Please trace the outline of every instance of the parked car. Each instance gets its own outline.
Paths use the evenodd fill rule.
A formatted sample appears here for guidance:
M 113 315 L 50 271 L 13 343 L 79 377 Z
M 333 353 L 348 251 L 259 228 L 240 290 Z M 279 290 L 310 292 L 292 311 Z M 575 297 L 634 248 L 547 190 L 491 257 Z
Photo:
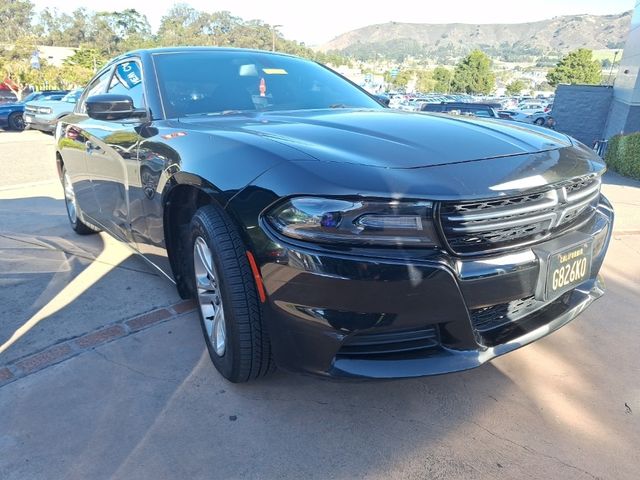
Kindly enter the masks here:
M 5 104 L 0 104 L 0 128 L 19 131 L 23 130 L 25 126 L 23 117 L 24 105 L 20 103 L 7 103 Z
M 37 100 L 60 100 L 69 93 L 69 90 L 42 90 L 32 92 L 21 100 L 23 104 Z
M 68 93 L 59 100 L 37 100 L 26 103 L 24 113 L 24 119 L 26 128 L 35 129 L 48 133 L 54 133 L 57 122 L 64 116 L 72 112 L 76 103 L 82 92 L 81 88 Z
M 9 103 L 10 104 L 17 103 L 18 100 L 16 95 L 12 92 L 9 90 L 0 89 L 0 105 Z
M 36 100 L 60 100 L 69 92 L 65 90 L 46 90 L 33 92 L 19 102 L 0 104 L 0 128 L 22 131 L 25 127 L 24 116 L 25 103 Z
M 386 108 L 363 90 L 315 62 L 283 54 L 236 49 L 182 47 L 133 51 L 109 62 L 89 83 L 72 113 L 60 119 L 56 131 L 56 161 L 71 227 L 81 235 L 103 230 L 130 245 L 175 283 L 182 298 L 195 298 L 206 344 L 215 367 L 229 380 L 240 383 L 266 374 L 274 366 L 326 376 L 353 378 L 411 377 L 469 369 L 534 341 L 564 326 L 604 293 L 598 274 L 611 236 L 613 208 L 599 190 L 605 165 L 593 150 L 562 134 L 530 125 L 484 119 L 407 113 Z
M 549 112 L 539 112 L 531 114 L 524 113 L 520 111 L 506 110 L 499 110 L 498 114 L 500 118 L 513 120 L 515 121 L 543 126 L 551 127 L 555 125 L 555 121 Z
M 543 112 L 539 113 L 535 113 L 528 116 L 523 120 L 527 123 L 530 123 L 541 126 L 545 126 L 552 118 L 550 112 Z
M 530 116 L 528 113 L 524 113 L 520 111 L 514 110 L 499 110 L 498 115 L 502 118 L 508 118 L 515 121 L 528 123 L 527 120 Z
M 542 104 L 538 103 L 532 103 L 524 102 L 526 103 L 521 103 L 517 106 L 515 110 L 523 113 L 530 114 L 540 112 L 544 112 L 546 106 Z
M 496 104 L 472 103 L 450 102 L 443 102 L 438 104 L 423 104 L 421 107 L 421 111 L 430 112 L 437 112 L 461 115 L 488 118 L 499 118 L 499 117 L 495 110 Z

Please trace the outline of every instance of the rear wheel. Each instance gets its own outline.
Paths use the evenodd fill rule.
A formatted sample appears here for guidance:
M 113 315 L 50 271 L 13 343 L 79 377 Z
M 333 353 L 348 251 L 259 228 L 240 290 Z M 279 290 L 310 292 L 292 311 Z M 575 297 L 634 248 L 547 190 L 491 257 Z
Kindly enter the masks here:
M 541 126 L 545 124 L 545 119 L 541 117 L 541 118 L 536 119 L 534 123 L 539 126 Z
M 64 191 L 65 203 L 69 221 L 72 228 L 78 234 L 84 235 L 96 233 L 96 230 L 92 229 L 81 220 L 82 213 L 78 204 L 73 185 L 65 168 L 62 166 L 62 182 Z
M 23 114 L 20 112 L 14 112 L 9 116 L 8 121 L 8 127 L 12 130 L 21 131 L 25 129 L 25 124 Z
M 244 382 L 264 375 L 274 368 L 271 356 L 269 339 L 263 321 L 253 276 L 247 257 L 247 251 L 234 225 L 221 209 L 212 205 L 201 207 L 195 214 L 190 224 L 193 277 L 201 324 L 209 354 L 214 365 L 224 377 L 233 382 Z

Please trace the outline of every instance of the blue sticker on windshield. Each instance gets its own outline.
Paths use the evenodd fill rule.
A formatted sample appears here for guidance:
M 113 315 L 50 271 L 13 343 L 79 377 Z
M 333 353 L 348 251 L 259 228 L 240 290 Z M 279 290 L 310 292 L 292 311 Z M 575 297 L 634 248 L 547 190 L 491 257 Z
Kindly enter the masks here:
M 125 86 L 130 89 L 141 83 L 141 76 L 139 66 L 136 62 L 127 62 L 117 66 L 116 75 L 121 84 Z

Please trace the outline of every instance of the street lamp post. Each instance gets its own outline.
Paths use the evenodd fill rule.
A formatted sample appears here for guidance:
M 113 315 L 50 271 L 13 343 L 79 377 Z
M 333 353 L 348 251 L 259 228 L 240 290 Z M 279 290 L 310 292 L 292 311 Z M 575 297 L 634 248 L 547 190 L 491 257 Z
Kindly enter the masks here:
M 283 26 L 284 25 L 273 25 L 272 28 L 272 51 L 276 52 L 275 51 L 276 43 L 276 29 Z

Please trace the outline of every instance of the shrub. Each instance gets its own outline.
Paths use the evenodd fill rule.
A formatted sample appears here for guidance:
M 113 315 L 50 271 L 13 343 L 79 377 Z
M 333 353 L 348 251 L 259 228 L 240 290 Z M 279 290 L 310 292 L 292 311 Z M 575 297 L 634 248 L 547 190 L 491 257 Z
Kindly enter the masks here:
M 625 135 L 617 135 L 609 139 L 605 160 L 609 168 L 625 176 L 640 180 L 640 133 Z

